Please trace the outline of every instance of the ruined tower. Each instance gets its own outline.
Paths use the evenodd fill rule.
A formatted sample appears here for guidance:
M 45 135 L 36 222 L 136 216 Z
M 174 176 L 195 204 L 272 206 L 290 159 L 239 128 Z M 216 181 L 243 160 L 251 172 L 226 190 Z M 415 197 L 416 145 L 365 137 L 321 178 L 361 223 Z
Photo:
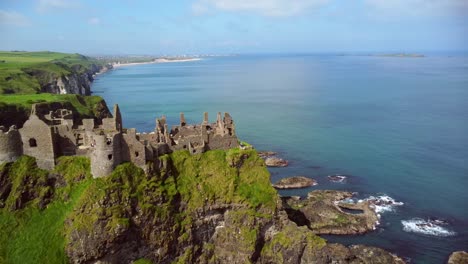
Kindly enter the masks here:
M 110 174 L 114 169 L 118 165 L 122 162 L 122 121 L 120 111 L 118 105 L 114 105 L 114 112 L 112 118 L 106 118 L 102 119 L 103 126 L 101 130 L 94 132 L 91 145 L 92 149 L 90 156 L 91 160 L 91 172 L 94 178 L 104 177 Z
M 93 150 L 90 156 L 91 160 L 91 172 L 94 178 L 98 178 L 106 176 L 112 173 L 115 167 L 122 162 L 121 157 L 121 139 L 122 141 L 121 133 L 115 132 L 114 133 L 102 134 L 93 136 Z

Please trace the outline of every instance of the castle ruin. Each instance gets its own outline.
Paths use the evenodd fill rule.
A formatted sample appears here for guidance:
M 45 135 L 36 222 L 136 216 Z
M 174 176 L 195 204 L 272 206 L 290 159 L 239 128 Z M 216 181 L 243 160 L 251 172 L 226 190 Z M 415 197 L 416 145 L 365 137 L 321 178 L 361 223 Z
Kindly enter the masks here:
M 98 123 L 93 119 L 74 120 L 72 111 L 68 109 L 60 109 L 53 111 L 43 104 L 33 104 L 29 118 L 19 130 L 14 125 L 7 130 L 0 125 L 0 163 L 15 161 L 20 155 L 28 155 L 36 158 L 38 167 L 49 170 L 54 168 L 59 156 L 86 156 L 90 158 L 92 175 L 96 178 L 108 175 L 113 171 L 116 166 L 124 162 L 130 162 L 147 171 L 147 164 L 155 161 L 157 157 L 179 150 L 188 150 L 192 155 L 215 149 L 229 149 L 239 146 L 234 123 L 230 115 L 218 113 L 216 123 L 209 123 L 208 113 L 204 113 L 204 118 L 202 124 L 192 125 L 187 124 L 183 113 L 180 114 L 180 123 L 169 128 L 165 116 L 156 120 L 156 126 L 154 131 L 149 133 L 138 133 L 135 128 L 127 129 L 123 128 L 122 119 L 118 105 L 114 105 L 113 117 L 100 119 Z

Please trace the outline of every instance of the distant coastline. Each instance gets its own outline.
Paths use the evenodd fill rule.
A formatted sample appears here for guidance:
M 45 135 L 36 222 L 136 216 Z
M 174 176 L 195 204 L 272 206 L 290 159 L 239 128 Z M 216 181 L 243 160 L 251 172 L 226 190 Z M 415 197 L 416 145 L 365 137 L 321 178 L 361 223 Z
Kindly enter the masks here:
M 148 64 L 165 63 L 185 62 L 194 61 L 198 61 L 203 59 L 199 58 L 169 58 L 171 59 L 165 58 L 159 58 L 151 61 L 141 62 L 134 62 L 124 63 L 116 62 L 111 64 L 113 68 L 117 68 L 127 66 L 131 66 Z

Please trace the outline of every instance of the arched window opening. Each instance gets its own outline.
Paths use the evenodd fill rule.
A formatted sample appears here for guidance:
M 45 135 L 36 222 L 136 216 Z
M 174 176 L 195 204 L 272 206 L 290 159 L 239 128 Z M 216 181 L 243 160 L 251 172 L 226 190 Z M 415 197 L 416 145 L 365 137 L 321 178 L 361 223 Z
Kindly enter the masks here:
M 32 147 L 37 147 L 37 142 L 35 138 L 30 138 L 29 141 L 29 146 Z
M 111 154 L 108 155 L 108 160 L 112 160 L 113 155 Z

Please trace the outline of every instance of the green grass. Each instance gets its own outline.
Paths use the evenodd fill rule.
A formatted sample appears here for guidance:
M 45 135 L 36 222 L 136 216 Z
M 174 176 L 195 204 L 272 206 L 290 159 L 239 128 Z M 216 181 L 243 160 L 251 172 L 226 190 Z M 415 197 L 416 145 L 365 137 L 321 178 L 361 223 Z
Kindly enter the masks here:
M 149 260 L 145 259 L 139 259 L 135 261 L 131 264 L 152 264 L 154 263 Z
M 92 64 L 101 65 L 105 63 L 79 54 L 71 54 L 45 51 L 43 52 L 16 52 L 0 51 L 0 94 L 15 93 L 37 93 L 41 92 L 42 87 L 55 78 L 69 74 L 73 72 L 81 73 L 90 68 Z
M 269 173 L 264 165 L 263 160 L 259 158 L 255 150 L 241 150 L 237 148 L 226 151 L 220 150 L 213 150 L 197 155 L 190 155 L 188 151 L 178 151 L 169 155 L 178 174 L 177 179 L 177 188 L 179 191 L 189 203 L 189 208 L 198 208 L 202 206 L 206 203 L 220 202 L 225 203 L 237 203 L 246 202 L 254 208 L 261 206 L 275 208 L 276 204 L 276 192 L 271 186 L 269 177 Z
M 52 94 L 46 93 L 41 94 L 29 94 L 7 95 L 0 95 L 0 110 L 7 105 L 14 105 L 20 108 L 30 110 L 32 104 L 44 102 L 48 103 L 53 102 L 67 102 L 71 103 L 74 108 L 82 115 L 93 116 L 94 107 L 104 100 L 99 96 L 85 96 L 72 94 L 64 95 Z
M 101 116 L 102 112 L 107 112 L 106 106 L 104 100 L 98 96 L 84 96 L 72 94 L 62 95 L 44 93 L 42 94 L 22 94 L 0 95 L 0 124 L 7 126 L 13 125 L 22 126 L 29 116 L 32 104 L 37 103 L 62 103 L 65 107 L 63 108 L 70 108 L 75 111 L 75 116 L 82 118 L 92 118 Z
M 64 195 L 57 195 L 56 199 L 41 210 L 31 202 L 24 210 L 11 211 L 6 208 L 0 209 L 0 253 L 0 263 L 67 263 L 67 257 L 65 253 L 65 248 L 64 223 L 67 216 L 72 210 L 81 194 L 91 182 L 89 178 L 75 184 L 72 189 L 60 188 L 56 189 L 57 194 L 67 191 L 67 199 L 58 198 Z M 37 168 L 31 161 L 33 159 L 29 157 L 24 157 L 11 165 L 19 169 L 41 174 L 48 172 Z M 77 166 L 82 166 L 81 171 L 89 171 L 89 165 L 77 159 Z M 73 170 L 79 170 L 76 166 Z M 13 171 L 10 176 L 16 174 Z M 72 175 L 73 172 L 66 172 Z

